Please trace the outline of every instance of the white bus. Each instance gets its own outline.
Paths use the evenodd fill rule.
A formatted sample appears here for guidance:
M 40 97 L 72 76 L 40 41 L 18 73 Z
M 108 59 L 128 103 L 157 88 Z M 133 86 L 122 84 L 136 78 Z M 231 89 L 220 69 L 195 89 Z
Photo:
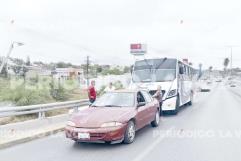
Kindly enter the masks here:
M 151 95 L 155 93 L 159 84 L 162 88 L 162 93 L 163 99 L 161 107 L 162 110 L 161 113 L 167 111 L 177 115 L 180 106 L 187 104 L 192 105 L 193 98 L 194 92 L 194 83 L 196 79 L 196 71 L 193 67 L 174 58 L 162 58 L 158 59 L 145 59 L 136 61 L 133 67 L 132 74 L 132 80 L 129 88 L 143 88 L 148 89 Z

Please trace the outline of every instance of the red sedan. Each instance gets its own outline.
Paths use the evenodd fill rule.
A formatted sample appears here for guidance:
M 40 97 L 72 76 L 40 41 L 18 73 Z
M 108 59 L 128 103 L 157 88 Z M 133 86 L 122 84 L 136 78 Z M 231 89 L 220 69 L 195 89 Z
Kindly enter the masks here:
M 93 104 L 88 108 L 72 115 L 69 120 L 65 129 L 66 137 L 71 139 L 77 142 L 114 143 L 119 143 L 123 142 L 127 144 L 134 142 L 136 131 L 142 128 L 151 123 L 152 127 L 157 127 L 160 121 L 159 114 L 159 104 L 157 100 L 152 98 L 148 92 L 144 90 L 120 90 L 106 93 L 102 96 Z

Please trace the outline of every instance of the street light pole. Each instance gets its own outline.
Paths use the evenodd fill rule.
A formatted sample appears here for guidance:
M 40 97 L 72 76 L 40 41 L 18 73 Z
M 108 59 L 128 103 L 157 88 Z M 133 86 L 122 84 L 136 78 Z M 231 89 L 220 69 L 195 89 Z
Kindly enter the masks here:
M 4 67 L 7 63 L 11 53 L 14 48 L 15 43 L 17 46 L 23 46 L 24 44 L 20 42 L 12 42 L 10 46 L 7 54 L 5 58 L 3 58 L 2 63 L 0 67 L 0 72 L 1 74 Z
M 233 48 L 236 47 L 240 47 L 236 45 L 229 45 L 225 47 L 230 48 L 230 76 L 232 76 L 233 60 Z

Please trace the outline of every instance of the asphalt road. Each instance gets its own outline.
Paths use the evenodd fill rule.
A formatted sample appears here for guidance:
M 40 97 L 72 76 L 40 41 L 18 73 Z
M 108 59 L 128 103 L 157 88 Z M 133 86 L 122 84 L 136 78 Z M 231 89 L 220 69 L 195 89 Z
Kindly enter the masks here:
M 0 160 L 5 161 L 142 161 L 153 161 L 157 160 L 170 161 L 225 161 L 229 160 L 236 161 L 241 161 L 241 92 L 240 88 L 234 88 L 228 87 L 220 83 L 213 88 L 212 92 L 198 94 L 195 103 L 191 106 L 184 107 L 177 116 L 166 116 L 162 118 L 162 122 L 158 128 L 153 128 L 149 126 L 138 132 L 135 142 L 131 145 L 115 144 L 117 145 L 97 144 L 86 144 L 88 143 L 77 144 L 70 140 L 66 139 L 62 133 L 30 142 L 6 149 L 0 150 Z

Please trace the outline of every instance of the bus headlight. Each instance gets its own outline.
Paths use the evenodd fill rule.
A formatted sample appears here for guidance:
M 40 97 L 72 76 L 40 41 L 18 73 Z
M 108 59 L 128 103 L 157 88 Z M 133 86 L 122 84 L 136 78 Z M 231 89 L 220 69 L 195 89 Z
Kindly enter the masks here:
M 167 98 L 173 97 L 177 95 L 177 90 L 175 89 L 171 90 L 170 90 L 167 96 Z

